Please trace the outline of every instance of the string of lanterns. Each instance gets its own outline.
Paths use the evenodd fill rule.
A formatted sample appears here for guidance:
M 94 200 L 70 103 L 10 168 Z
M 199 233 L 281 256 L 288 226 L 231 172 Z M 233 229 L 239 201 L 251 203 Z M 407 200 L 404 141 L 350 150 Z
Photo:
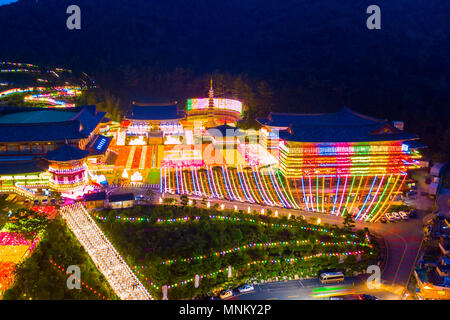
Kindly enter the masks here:
M 355 255 L 359 255 L 365 253 L 364 249 L 359 251 L 351 251 L 339 253 L 318 253 L 313 255 L 291 258 L 274 259 L 256 260 L 247 263 L 246 266 L 247 268 L 258 264 L 275 264 L 284 262 L 291 263 L 295 263 L 307 261 L 317 258 L 334 256 L 341 257 Z M 185 285 L 194 281 L 195 281 L 195 277 L 193 278 L 187 279 L 167 285 L 167 288 L 170 289 Z M 144 266 L 135 266 L 133 269 L 148 282 L 151 283 L 152 287 L 158 290 L 160 287 L 149 281 L 145 275 L 138 270 L 141 269 L 145 269 L 150 267 Z M 223 268 L 217 271 L 200 275 L 199 276 L 200 279 L 207 278 L 211 278 L 216 276 L 220 273 L 228 272 L 227 268 L 223 269 Z M 373 254 L 371 251 L 369 254 Z
M 21 69 L 4 69 L 0 70 L 0 73 L 32 73 L 38 73 L 41 71 L 39 70 L 24 69 L 20 68 Z
M 91 291 L 92 291 L 92 293 L 97 295 L 103 299 L 104 300 L 110 300 L 100 293 L 95 290 L 93 290 L 93 288 L 85 283 L 79 279 L 74 275 L 70 275 L 82 286 L 83 286 Z M 63 266 L 59 265 L 55 262 L 53 260 L 49 259 L 50 263 L 54 266 L 58 268 L 57 269 L 64 273 L 65 273 L 65 270 Z
M 333 232 L 325 228 L 319 227 L 314 227 L 298 225 L 274 223 L 270 223 L 262 221 L 257 221 L 256 219 L 241 217 L 232 217 L 224 215 L 210 215 L 206 217 L 213 220 L 220 220 L 234 222 L 247 222 L 275 228 L 296 228 L 301 229 L 307 231 L 316 231 L 325 233 L 330 235 L 335 236 Z M 180 218 L 162 219 L 158 218 L 155 223 L 162 224 L 185 223 L 191 221 L 198 221 L 205 217 L 195 216 L 190 217 L 187 216 Z M 150 222 L 150 218 L 146 217 L 129 217 L 115 216 L 115 219 L 124 222 L 138 222 L 142 223 L 146 222 Z M 343 234 L 338 237 L 345 238 L 349 237 L 353 238 L 357 238 L 355 234 Z M 106 216 L 95 216 L 96 219 L 104 221 L 108 219 Z
M 239 251 L 246 250 L 254 248 L 263 248 L 283 246 L 291 245 L 295 246 L 304 245 L 312 245 L 310 240 L 299 240 L 295 241 L 282 241 L 278 242 L 256 243 L 251 243 L 237 247 L 225 250 L 221 250 L 207 255 L 201 255 L 192 257 L 184 258 L 178 260 L 174 259 L 161 262 L 162 265 L 169 265 L 178 262 L 188 262 L 201 260 L 205 259 L 209 257 L 218 256 L 222 256 Z M 328 246 L 349 245 L 372 246 L 367 243 L 361 243 L 348 241 L 336 242 L 327 242 L 316 240 L 314 242 L 319 244 L 323 246 Z

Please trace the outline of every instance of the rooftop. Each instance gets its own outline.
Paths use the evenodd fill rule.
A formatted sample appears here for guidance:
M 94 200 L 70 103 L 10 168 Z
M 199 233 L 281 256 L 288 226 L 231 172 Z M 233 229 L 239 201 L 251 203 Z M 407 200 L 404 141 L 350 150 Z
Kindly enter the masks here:
M 262 124 L 262 125 L 286 128 L 292 125 L 301 125 L 314 126 L 318 125 L 337 126 L 344 126 L 367 125 L 386 121 L 386 119 L 380 119 L 367 116 L 354 111 L 344 106 L 340 111 L 333 113 L 318 113 L 314 114 L 300 113 L 277 113 L 271 112 L 267 118 L 260 118 L 256 120 Z
M 217 137 L 233 137 L 240 136 L 244 134 L 239 128 L 227 125 L 228 124 L 224 124 L 214 127 L 210 128 L 206 131 L 212 136 Z
M 48 164 L 46 161 L 38 160 L 32 160 L 30 161 L 0 161 L 0 175 L 18 175 L 45 172 L 48 168 Z
M 51 110 L 40 108 L 22 108 L 6 107 L 0 108 L 0 142 L 31 142 L 54 141 L 77 140 L 87 138 L 105 116 L 105 112 L 100 112 L 96 110 L 96 105 L 59 110 Z
M 91 155 L 93 156 L 98 155 L 104 155 L 109 146 L 113 138 L 112 136 L 108 137 L 98 134 L 97 136 L 93 138 L 86 148 L 86 150 L 89 150 L 90 154 Z
M 258 122 L 266 126 L 273 127 L 281 129 L 279 138 L 289 141 L 322 143 L 357 142 L 389 141 L 418 139 L 417 135 L 404 132 L 397 129 L 389 120 L 373 118 L 356 112 L 347 108 L 344 108 L 339 111 L 334 113 L 320 114 L 298 114 L 276 113 L 270 113 L 268 118 L 264 119 L 258 119 Z
M 71 161 L 80 160 L 88 156 L 90 152 L 86 150 L 82 150 L 76 147 L 67 144 L 47 153 L 45 157 L 47 160 L 54 161 L 60 161 L 62 162 L 67 161 Z
M 105 200 L 106 198 L 106 193 L 105 191 L 101 191 L 103 192 L 91 193 L 86 194 L 83 196 L 85 201 L 98 201 Z
M 40 109 L 42 110 L 33 111 L 12 113 L 0 115 L 0 124 L 23 124 L 38 123 L 59 122 L 71 120 L 76 114 L 76 113 L 69 111 L 61 111 L 45 109 Z
M 108 200 L 110 201 L 108 202 L 113 202 L 130 201 L 135 199 L 135 198 L 133 193 L 122 193 L 124 194 L 120 194 L 110 195 Z

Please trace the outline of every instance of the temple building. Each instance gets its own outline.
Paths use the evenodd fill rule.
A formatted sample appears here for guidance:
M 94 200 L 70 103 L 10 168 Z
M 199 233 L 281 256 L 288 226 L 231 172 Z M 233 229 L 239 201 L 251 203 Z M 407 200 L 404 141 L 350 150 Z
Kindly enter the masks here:
M 65 170 L 72 170 L 80 164 L 80 169 L 86 166 L 81 163 L 74 163 L 70 158 L 75 152 L 82 153 L 84 158 L 90 157 L 94 159 L 101 158 L 106 154 L 111 139 L 102 136 L 99 131 L 106 112 L 97 111 L 96 105 L 72 108 L 58 109 L 4 107 L 0 108 L 0 190 L 6 192 L 14 192 L 33 197 L 44 189 L 63 190 L 70 190 L 71 186 L 78 188 L 86 182 L 86 177 L 82 171 L 73 175 L 59 175 Z M 75 161 L 85 161 L 80 158 Z
M 194 129 L 194 133 L 228 123 L 229 124 L 233 124 L 242 119 L 243 106 L 241 101 L 225 98 L 215 98 L 212 80 L 209 88 L 208 98 L 196 98 L 188 99 L 187 102 L 186 118 L 183 122 L 184 127 Z
M 225 124 L 214 127 L 207 129 L 207 133 L 212 139 L 212 143 L 215 145 L 232 145 L 235 149 L 239 143 L 239 137 L 244 135 L 244 132 L 238 128 L 230 126 L 225 123 Z
M 356 220 L 372 222 L 378 221 L 406 189 L 405 182 L 408 170 L 417 168 L 420 155 L 418 150 L 421 146 L 417 135 L 405 132 L 388 120 L 373 118 L 343 107 L 339 112 L 322 114 L 302 114 L 270 113 L 268 117 L 257 120 L 261 125 L 259 143 L 238 143 L 232 154 L 225 147 L 219 155 L 215 149 L 214 158 L 223 162 L 209 164 L 203 155 L 205 167 L 188 167 L 162 168 L 161 190 L 166 192 L 192 194 L 209 197 L 324 213 L 343 216 L 349 212 Z M 212 137 L 218 145 L 232 139 L 234 144 L 237 140 L 235 136 L 224 138 Z M 233 155 L 231 162 L 227 160 L 227 154 Z M 215 128 L 227 128 L 224 124 Z
M 247 131 L 234 127 L 242 114 L 242 102 L 215 98 L 211 82 L 208 98 L 188 100 L 186 113 L 181 110 L 176 102 L 162 103 L 133 103 L 131 110 L 114 129 L 108 129 L 109 120 L 93 106 L 59 109 L 23 108 L 0 108 L 0 192 L 15 193 L 32 198 L 47 190 L 54 190 L 74 199 L 82 197 L 84 193 L 102 189 L 109 183 L 159 185 L 161 193 L 174 193 L 259 204 L 265 206 L 289 208 L 343 216 L 350 213 L 357 221 L 377 222 L 409 187 L 406 181 L 408 171 L 418 167 L 420 142 L 417 135 L 403 131 L 403 123 L 370 117 L 346 108 L 334 113 L 306 114 L 270 113 L 267 118 L 257 119 L 261 126 L 258 140 L 249 138 Z
M 417 135 L 404 132 L 395 127 L 393 123 L 385 119 L 379 119 L 360 114 L 347 108 L 344 108 L 338 112 L 326 114 L 292 114 L 272 113 L 265 119 L 258 119 L 262 126 L 261 133 L 261 145 L 270 150 L 277 144 L 278 168 L 289 187 L 300 192 L 298 199 L 299 205 L 307 210 L 342 215 L 348 211 L 358 219 L 371 220 L 377 217 L 383 201 L 394 198 L 402 192 L 408 169 L 417 168 L 417 161 L 420 157 L 417 149 L 411 148 L 413 141 L 419 139 Z
M 153 145 L 162 144 L 167 140 L 171 141 L 172 139 L 179 140 L 183 135 L 183 128 L 179 121 L 184 117 L 184 113 L 179 110 L 177 102 L 161 103 L 145 103 L 133 102 L 132 109 L 125 117 L 121 124 L 121 128 L 118 133 L 117 140 L 117 145 Z
M 49 162 L 48 172 L 52 175 L 50 179 L 50 188 L 60 192 L 70 192 L 73 194 L 78 191 L 80 191 L 86 186 L 88 182 L 86 170 L 87 169 L 86 160 L 89 154 L 89 151 L 80 149 L 71 145 L 65 145 L 47 153 L 45 157 Z

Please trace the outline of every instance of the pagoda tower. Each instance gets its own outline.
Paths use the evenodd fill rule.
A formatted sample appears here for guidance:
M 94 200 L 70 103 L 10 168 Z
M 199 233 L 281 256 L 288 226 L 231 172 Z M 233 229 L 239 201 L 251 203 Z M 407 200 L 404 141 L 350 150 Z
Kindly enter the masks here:
M 208 128 L 216 127 L 216 124 L 214 120 L 214 98 L 213 81 L 211 78 L 210 83 L 210 87 L 208 96 L 209 100 L 208 109 L 208 119 L 206 125 L 207 129 Z
M 50 179 L 50 187 L 54 190 L 67 193 L 73 193 L 77 191 L 81 191 L 88 183 L 86 159 L 89 155 L 89 151 L 79 149 L 78 147 L 67 144 L 47 153 L 45 157 L 49 163 L 49 167 L 48 171 L 53 175 Z

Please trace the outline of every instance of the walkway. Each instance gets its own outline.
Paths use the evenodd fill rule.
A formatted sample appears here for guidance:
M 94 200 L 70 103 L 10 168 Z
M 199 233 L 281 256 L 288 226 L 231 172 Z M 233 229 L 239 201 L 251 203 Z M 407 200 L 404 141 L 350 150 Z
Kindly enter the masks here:
M 102 274 L 104 275 L 111 287 L 120 299 L 125 300 L 148 300 L 153 299 L 122 258 L 105 236 L 89 215 L 86 210 L 79 202 L 75 204 L 66 206 L 61 208 L 60 212 L 70 228 Z

